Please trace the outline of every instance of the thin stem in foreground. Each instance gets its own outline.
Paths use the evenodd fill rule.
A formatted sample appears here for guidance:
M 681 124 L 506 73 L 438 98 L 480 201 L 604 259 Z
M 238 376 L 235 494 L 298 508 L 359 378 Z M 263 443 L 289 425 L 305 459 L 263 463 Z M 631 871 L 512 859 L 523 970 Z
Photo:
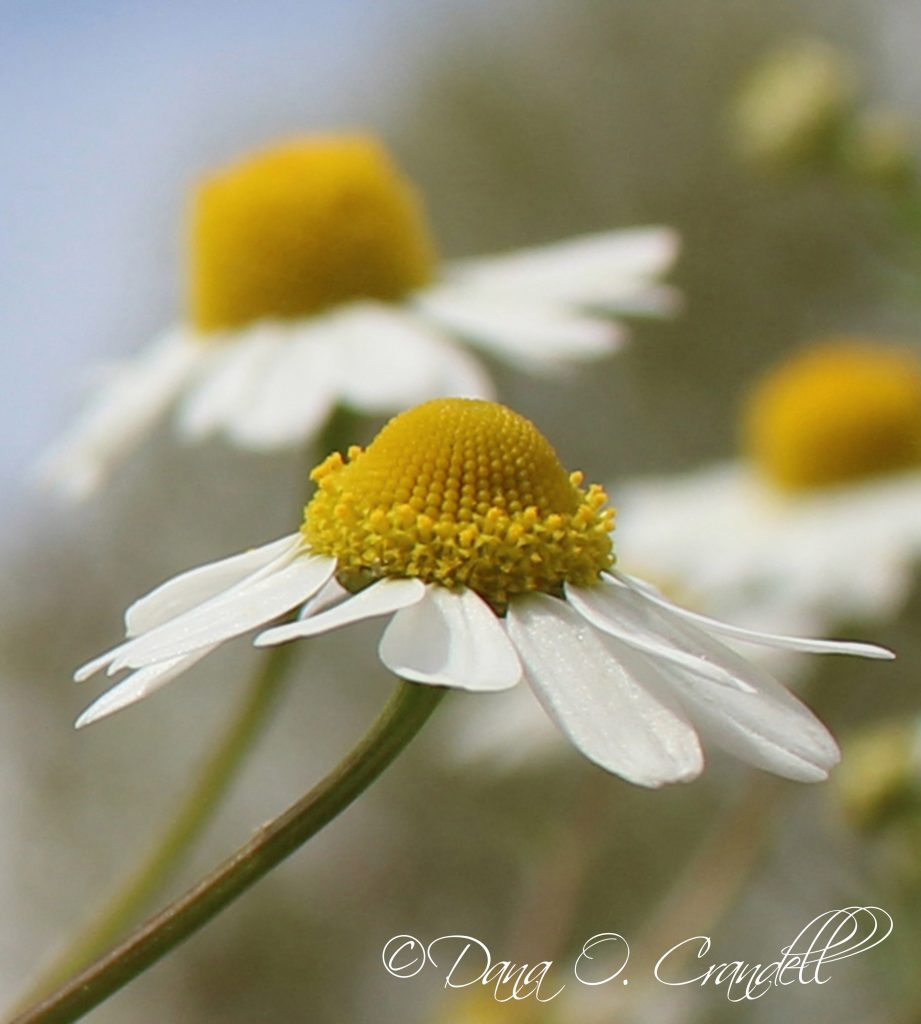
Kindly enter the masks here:
M 294 805 L 255 834 L 252 839 L 184 895 L 151 918 L 106 955 L 37 1004 L 16 1017 L 10 1024 L 69 1024 L 94 1008 L 185 940 L 335 818 L 374 781 L 418 733 L 446 692 L 443 688 L 401 682 L 369 730 L 340 764 Z
M 292 655 L 292 645 L 283 645 L 270 649 L 264 656 L 238 710 L 219 739 L 177 811 L 142 861 L 45 970 L 41 972 L 17 1005 L 21 1007 L 31 1004 L 104 951 L 137 919 L 175 870 L 207 826 L 265 723 L 278 695 L 283 677 Z M 353 412 L 340 406 L 332 413 L 318 439 L 317 450 L 311 452 L 311 465 L 325 457 L 329 450 L 345 450 L 354 439 L 358 418 Z
M 162 834 L 143 860 L 107 902 L 38 978 L 19 1005 L 28 1005 L 88 963 L 116 940 L 140 915 L 157 892 L 177 868 L 185 855 L 210 822 L 214 812 L 236 776 L 248 751 L 259 734 L 280 691 L 283 677 L 293 651 L 292 645 L 281 645 L 267 651 L 246 693 L 244 701 L 217 742 L 196 780 Z

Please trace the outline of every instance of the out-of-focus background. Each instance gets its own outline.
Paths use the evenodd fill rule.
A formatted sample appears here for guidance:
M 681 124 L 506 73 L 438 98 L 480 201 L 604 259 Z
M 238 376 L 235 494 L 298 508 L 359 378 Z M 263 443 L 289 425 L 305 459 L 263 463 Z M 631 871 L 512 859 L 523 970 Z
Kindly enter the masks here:
M 2 400 L 0 475 L 4 488 L 0 645 L 0 1000 L 7 1005 L 148 845 L 239 697 L 255 655 L 243 641 L 228 646 L 158 697 L 79 734 L 70 725 L 89 697 L 68 682 L 74 666 L 117 641 L 126 604 L 174 572 L 291 531 L 305 490 L 303 453 L 256 458 L 215 443 L 184 448 L 164 430 L 92 501 L 73 508 L 25 482 L 37 452 L 69 422 L 97 362 L 133 351 L 183 313 L 183 219 L 188 186 L 202 171 L 282 135 L 357 126 L 380 133 L 424 195 L 443 254 L 452 257 L 509 249 L 610 227 L 663 222 L 682 233 L 683 253 L 673 278 L 687 302 L 676 320 L 636 324 L 631 349 L 601 366 L 541 381 L 494 366 L 505 401 L 538 422 L 568 465 L 602 481 L 692 467 L 735 452 L 737 394 L 749 379 L 791 346 L 818 334 L 866 333 L 917 342 L 918 302 L 911 255 L 881 191 L 824 175 L 770 176 L 734 159 L 727 110 L 742 79 L 765 53 L 792 37 L 817 36 L 842 49 L 860 70 L 862 94 L 915 120 L 921 99 L 916 48 L 921 12 L 907 0 L 664 0 L 299 2 L 152 4 L 95 0 L 77 4 L 6 3 L 0 61 L 4 156 L 0 165 Z M 380 949 L 391 935 L 475 934 L 505 960 L 570 959 L 592 933 L 615 930 L 640 940 L 706 842 L 712 842 L 689 891 L 718 891 L 719 866 L 749 858 L 736 890 L 705 903 L 687 935 L 710 929 L 723 959 L 772 959 L 816 913 L 839 906 L 881 902 L 898 921 L 886 948 L 845 963 L 826 986 L 793 986 L 747 1004 L 728 1003 L 722 990 L 651 988 L 627 1006 L 599 994 L 590 1011 L 605 1020 L 897 1021 L 914 1019 L 921 994 L 905 982 L 921 949 L 915 889 L 881 870 L 877 842 L 849 825 L 832 786 L 763 785 L 723 758 L 695 785 L 647 793 L 595 770 L 561 740 L 556 756 L 513 769 L 445 762 L 442 732 L 421 740 L 357 806 L 220 919 L 90 1017 L 104 1022 L 302 1020 L 399 1022 L 448 1020 L 460 1010 L 433 975 L 399 982 L 382 971 Z M 362 731 L 391 686 L 374 653 L 378 626 L 316 642 L 220 816 L 168 892 L 175 893 L 304 791 Z M 898 646 L 903 658 L 885 673 L 837 661 L 812 678 L 812 702 L 839 733 L 917 709 L 916 599 L 899 622 L 875 627 L 872 639 Z

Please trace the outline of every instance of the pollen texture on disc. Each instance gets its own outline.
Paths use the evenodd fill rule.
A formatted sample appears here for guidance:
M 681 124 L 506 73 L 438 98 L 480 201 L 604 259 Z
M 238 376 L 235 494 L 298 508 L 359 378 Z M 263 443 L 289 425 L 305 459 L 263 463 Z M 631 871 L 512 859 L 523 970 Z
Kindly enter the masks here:
M 390 421 L 366 450 L 351 448 L 346 461 L 336 452 L 312 472 L 319 489 L 306 509 L 303 532 L 312 549 L 338 558 L 341 581 L 354 588 L 381 576 L 415 577 L 450 587 L 469 586 L 500 609 L 513 594 L 537 590 L 557 593 L 564 582 L 589 586 L 613 563 L 612 529 L 614 513 L 603 490 L 595 484 L 583 491 L 581 473 L 567 474 L 550 444 L 530 421 L 499 404 L 471 399 L 440 399 L 409 410 Z

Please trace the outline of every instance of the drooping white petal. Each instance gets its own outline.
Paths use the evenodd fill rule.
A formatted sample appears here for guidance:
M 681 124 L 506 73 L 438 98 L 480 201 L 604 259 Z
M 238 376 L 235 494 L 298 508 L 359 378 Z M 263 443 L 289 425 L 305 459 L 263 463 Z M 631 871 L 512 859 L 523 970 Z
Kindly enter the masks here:
M 474 358 L 450 342 L 412 313 L 380 303 L 351 303 L 329 319 L 334 331 L 329 343 L 339 364 L 339 377 L 342 401 L 353 408 L 374 414 L 394 412 L 437 397 L 493 397 L 494 390 L 487 374 Z
M 341 382 L 338 364 L 325 333 L 328 317 L 314 320 L 274 326 L 282 342 L 255 373 L 243 401 L 227 418 L 226 431 L 239 446 L 259 451 L 309 441 L 322 426 L 336 403 Z
M 821 781 L 841 756 L 835 740 L 815 715 L 769 674 L 701 630 L 677 616 L 672 618 L 672 628 L 681 632 L 703 652 L 750 684 L 754 692 L 741 692 L 721 686 L 699 676 L 685 672 L 666 662 L 658 663 L 659 672 L 670 681 L 674 693 L 703 737 L 748 763 L 799 781 Z
M 206 355 L 202 347 L 180 330 L 175 330 L 135 357 L 116 366 L 92 398 L 82 416 L 64 437 L 41 457 L 35 472 L 38 479 L 57 487 L 73 498 L 84 498 L 93 492 L 112 468 L 134 448 L 194 374 Z
M 123 665 L 122 656 L 134 649 L 139 635 L 150 631 L 218 596 L 246 582 L 252 582 L 289 563 L 300 541 L 300 534 L 293 534 L 258 548 L 189 571 L 169 580 L 130 606 L 125 615 L 127 640 L 80 667 L 74 674 L 74 681 L 81 683 L 108 665 L 111 675 Z
M 129 642 L 110 667 L 110 673 L 124 667 L 138 668 L 185 654 L 226 640 L 269 622 L 300 604 L 320 589 L 335 571 L 336 560 L 323 556 L 299 554 L 268 575 L 254 574 L 257 578 L 242 583 Z
M 638 617 L 647 621 L 647 638 L 657 634 L 663 642 L 692 656 L 708 662 L 717 670 L 721 670 L 726 674 L 722 680 L 709 680 L 728 690 L 732 689 L 754 693 L 760 689 L 763 673 L 754 664 L 714 638 L 710 632 L 689 621 L 685 617 L 651 601 L 643 594 L 613 580 L 605 585 L 612 588 L 620 586 L 622 590 L 621 601 L 627 606 L 632 605 Z M 725 677 L 733 679 L 734 686 L 726 686 Z M 663 665 L 675 660 L 663 660 Z
M 73 676 L 74 681 L 79 683 L 85 681 L 110 664 L 123 653 L 130 641 L 121 644 L 86 663 L 77 669 Z
M 253 642 L 257 646 L 266 646 L 285 642 L 293 639 L 320 634 L 362 620 L 389 614 L 412 605 L 422 600 L 425 592 L 425 585 L 417 579 L 390 579 L 384 578 L 331 608 L 309 617 L 268 630 L 258 635 Z
M 275 560 L 292 552 L 300 541 L 300 534 L 292 534 L 270 543 L 224 559 L 192 569 L 169 580 L 132 604 L 125 613 L 127 636 L 132 637 L 153 629 L 237 584 L 254 572 L 267 566 Z
M 703 756 L 693 727 L 667 695 L 654 695 L 644 682 L 641 669 L 648 663 L 625 647 L 625 657 L 616 659 L 601 636 L 566 603 L 541 593 L 513 599 L 508 612 L 508 632 L 523 660 L 531 686 L 550 716 L 588 758 L 607 770 L 640 785 L 657 787 L 669 782 L 691 780 L 703 769 Z
M 607 305 L 619 296 L 626 302 L 632 288 L 641 289 L 648 279 L 664 273 L 674 261 L 679 245 L 678 235 L 668 227 L 651 227 L 595 234 L 508 254 L 451 264 L 447 269 L 446 278 L 486 293 L 518 294 L 561 303 L 583 305 Z
M 671 602 L 657 589 L 646 582 L 618 571 L 612 571 L 612 576 L 644 599 L 714 634 L 721 635 L 744 642 L 799 652 L 841 654 L 888 660 L 895 658 L 895 654 L 887 648 L 863 642 L 826 640 L 759 632 L 737 626 L 691 611 Z
M 542 298 L 484 294 L 456 285 L 441 285 L 416 294 L 415 301 L 420 311 L 437 323 L 498 356 L 533 371 L 552 371 L 565 361 L 594 359 L 614 352 L 622 345 L 625 335 L 622 327 L 612 321 L 568 311 L 565 307 Z
M 201 340 L 201 347 L 210 349 L 211 359 L 207 374 L 203 374 L 197 386 L 189 391 L 179 410 L 179 429 L 189 439 L 198 440 L 228 427 L 241 410 L 245 409 L 257 381 L 285 343 L 285 331 L 264 324 L 243 330 Z
M 674 636 L 660 617 L 649 613 L 648 603 L 628 589 L 603 583 L 590 587 L 574 587 L 567 584 L 565 588 L 567 600 L 576 611 L 595 627 L 644 653 L 669 661 L 686 670 L 700 674 L 721 684 L 743 689 L 751 689 L 720 666 L 714 664 L 682 643 L 682 638 Z
M 437 585 L 426 585 L 423 599 L 396 614 L 382 637 L 379 650 L 381 659 L 388 668 L 400 677 L 413 681 L 454 687 L 475 691 L 495 691 L 507 689 L 517 684 L 521 677 L 521 665 L 512 645 L 489 606 L 470 589 L 454 592 Z
M 214 650 L 214 646 L 209 646 L 196 652 L 162 662 L 137 670 L 112 687 L 82 712 L 75 722 L 75 728 L 81 728 L 139 701 L 166 685 Z

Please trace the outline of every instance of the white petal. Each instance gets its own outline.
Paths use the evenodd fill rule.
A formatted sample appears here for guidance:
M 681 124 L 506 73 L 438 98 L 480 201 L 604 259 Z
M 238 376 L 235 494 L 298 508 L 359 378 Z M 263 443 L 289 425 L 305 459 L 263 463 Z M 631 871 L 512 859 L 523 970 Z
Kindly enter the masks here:
M 597 294 L 593 296 L 585 288 L 580 306 L 621 316 L 642 317 L 661 317 L 674 316 L 684 310 L 684 297 L 676 287 L 660 284 L 639 283 L 634 281 L 624 280 L 618 285 L 599 285 Z
M 682 633 L 705 654 L 750 684 L 754 692 L 741 692 L 718 685 L 699 676 L 686 673 L 665 662 L 658 663 L 658 669 L 671 683 L 674 693 L 704 737 L 743 760 L 781 775 L 801 781 L 821 781 L 840 757 L 836 742 L 817 717 L 769 674 L 680 617 L 672 617 L 672 628 Z
M 512 600 L 508 615 L 509 635 L 523 659 L 532 688 L 552 719 L 587 757 L 605 769 L 637 784 L 653 787 L 697 777 L 703 766 L 703 756 L 694 730 L 680 711 L 670 705 L 667 697 L 650 693 L 639 671 L 645 663 L 628 649 L 624 658 L 615 658 L 594 629 L 564 602 L 540 593 Z
M 321 611 L 346 599 L 350 596 L 348 591 L 338 583 L 334 575 L 313 597 L 306 602 L 298 614 L 298 618 L 302 619 L 317 614 Z
M 132 604 L 125 613 L 127 635 L 131 637 L 153 629 L 237 584 L 254 572 L 267 566 L 276 559 L 293 551 L 300 541 L 300 534 L 292 534 L 270 543 L 224 559 L 189 570 L 164 583 Z
M 507 689 L 517 684 L 521 676 L 521 667 L 516 653 L 489 606 L 471 590 L 453 592 L 437 585 L 427 585 L 423 600 L 397 613 L 385 631 L 379 648 L 382 661 L 392 672 L 408 680 L 476 691 L 494 691 Z
M 241 410 L 245 410 L 257 380 L 285 342 L 286 335 L 283 329 L 259 325 L 242 331 L 232 332 L 203 340 L 202 346 L 210 349 L 211 361 L 197 386 L 189 392 L 180 409 L 179 429 L 190 439 L 197 440 L 224 429 L 231 425 Z
M 206 354 L 201 347 L 181 331 L 173 331 L 147 350 L 115 368 L 69 433 L 42 456 L 36 469 L 37 478 L 57 487 L 74 499 L 86 497 L 104 480 L 109 471 L 137 445 L 191 377 Z
M 895 659 L 895 654 L 887 648 L 862 642 L 815 639 L 754 631 L 705 616 L 681 607 L 668 600 L 660 591 L 643 581 L 615 570 L 611 575 L 648 601 L 710 632 L 749 643 L 800 652 L 842 654 L 887 660 Z
M 689 672 L 685 666 L 675 667 L 681 677 L 698 678 L 729 692 L 756 693 L 761 685 L 762 673 L 754 664 L 713 638 L 709 633 L 665 608 L 653 604 L 642 594 L 620 585 L 622 592 L 620 600 L 624 608 L 633 608 L 635 628 L 643 631 L 639 639 L 652 644 L 657 636 L 665 645 L 683 652 L 690 657 L 709 663 L 713 668 L 713 673 Z M 674 666 L 674 658 L 661 658 L 661 670 Z M 613 589 L 619 585 L 614 581 L 602 584 Z
M 108 673 L 113 675 L 124 662 L 120 661 L 123 655 L 134 649 L 139 635 L 150 631 L 186 612 L 246 582 L 253 582 L 290 562 L 292 555 L 300 542 L 300 534 L 293 534 L 264 546 L 189 571 L 168 581 L 129 607 L 125 615 L 127 640 L 79 668 L 72 677 L 78 682 L 84 681 L 106 666 L 111 666 Z
M 659 617 L 649 614 L 648 602 L 625 588 L 603 583 L 590 587 L 565 587 L 567 600 L 577 612 L 598 629 L 651 656 L 669 661 L 688 671 L 695 672 L 722 684 L 744 689 L 749 688 L 723 669 L 681 644 Z
M 191 667 L 216 648 L 211 646 L 187 655 L 158 663 L 136 671 L 111 688 L 80 714 L 75 723 L 75 728 L 81 728 L 141 700 L 167 684 Z
M 362 620 L 389 614 L 412 605 L 422 600 L 425 592 L 425 585 L 417 579 L 382 579 L 333 607 L 309 617 L 265 631 L 255 638 L 254 643 L 257 647 L 286 642 L 293 639 L 320 634 Z
M 110 672 L 125 667 L 137 668 L 192 652 L 202 647 L 218 643 L 267 623 L 303 602 L 321 588 L 335 571 L 336 559 L 322 556 L 300 554 L 293 557 L 288 563 L 270 574 L 242 583 L 131 641 L 110 668 Z
M 660 275 L 670 267 L 676 257 L 679 245 L 678 235 L 670 228 L 652 227 L 594 234 L 500 256 L 469 261 L 448 266 L 446 278 L 486 292 L 525 295 L 550 301 L 584 305 L 607 305 L 620 299 L 626 303 L 632 289 L 642 290 L 647 279 Z
M 438 336 L 435 340 L 438 359 L 438 374 L 433 397 L 464 397 L 491 400 L 496 399 L 496 390 L 491 378 L 482 363 L 461 345 Z
M 75 671 L 73 678 L 75 682 L 82 682 L 94 675 L 99 671 L 113 662 L 125 649 L 129 645 L 126 643 L 122 643 L 83 665 Z
M 400 410 L 436 397 L 493 397 L 493 389 L 488 376 L 475 359 L 452 344 L 413 313 L 379 303 L 352 303 L 336 316 L 334 350 L 340 365 L 340 384 L 342 401 L 353 408 L 374 414 Z
M 623 328 L 612 321 L 568 311 L 564 306 L 543 299 L 501 295 L 485 295 L 460 285 L 450 286 L 445 285 L 417 293 L 414 300 L 419 309 L 436 323 L 505 359 L 536 371 L 551 371 L 567 360 L 594 359 L 615 352 L 625 340 Z
M 339 366 L 325 335 L 327 318 L 320 317 L 304 323 L 296 322 L 284 328 L 284 341 L 255 370 L 244 400 L 227 418 L 226 429 L 230 437 L 241 446 L 256 450 L 265 450 L 280 446 L 302 443 L 312 438 L 327 419 L 336 402 L 340 386 Z M 283 329 L 279 324 L 277 330 L 281 333 Z

